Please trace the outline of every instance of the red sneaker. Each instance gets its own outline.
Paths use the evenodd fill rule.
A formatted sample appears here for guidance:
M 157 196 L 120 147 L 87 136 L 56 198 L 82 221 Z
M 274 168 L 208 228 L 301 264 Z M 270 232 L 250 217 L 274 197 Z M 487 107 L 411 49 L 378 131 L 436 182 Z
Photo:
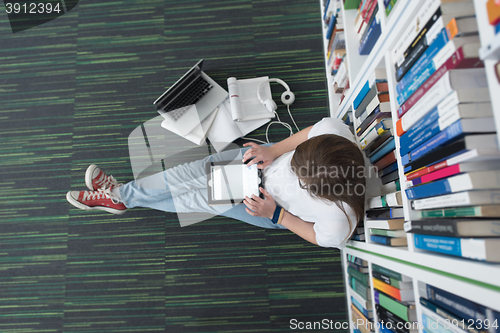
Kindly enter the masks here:
M 113 176 L 109 176 L 105 174 L 102 170 L 95 165 L 91 164 L 87 169 L 85 175 L 85 181 L 87 188 L 91 190 L 96 191 L 102 188 L 105 189 L 109 188 L 111 186 L 117 187 L 121 185 L 115 180 Z
M 92 209 L 103 210 L 115 214 L 122 214 L 126 212 L 126 206 L 118 201 L 111 192 L 112 186 L 106 189 L 102 189 L 102 188 L 97 191 L 69 191 L 66 196 L 69 203 L 78 208 L 85 210 L 94 210 Z

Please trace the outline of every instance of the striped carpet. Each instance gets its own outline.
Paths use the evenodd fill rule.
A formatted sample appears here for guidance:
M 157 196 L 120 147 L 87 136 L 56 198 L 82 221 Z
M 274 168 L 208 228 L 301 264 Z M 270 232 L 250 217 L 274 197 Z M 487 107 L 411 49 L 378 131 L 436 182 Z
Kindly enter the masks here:
M 315 0 L 285 0 L 179 1 L 145 0 L 111 1 L 83 0 L 70 13 L 41 26 L 13 34 L 6 14 L 0 14 L 0 239 L 0 332 L 291 332 L 290 320 L 308 322 L 324 320 L 346 321 L 344 289 L 338 251 L 314 246 L 287 231 L 260 229 L 231 219 L 219 217 L 180 229 L 176 215 L 147 209 L 132 209 L 123 216 L 77 210 L 65 202 L 66 191 L 85 189 L 83 176 L 88 164 L 95 163 L 124 183 L 133 179 L 126 139 L 133 129 L 157 115 L 151 102 L 199 59 L 205 58 L 205 71 L 225 88 L 226 77 L 248 78 L 267 75 L 285 80 L 297 96 L 291 109 L 300 128 L 305 128 L 328 115 L 323 62 L 319 1 Z M 284 128 L 274 125 L 269 139 L 279 141 L 288 135 Z M 284 121 L 290 121 L 285 108 L 281 104 L 278 110 Z M 274 100 L 278 100 L 283 88 L 273 85 Z M 253 132 L 252 137 L 263 139 L 265 128 Z

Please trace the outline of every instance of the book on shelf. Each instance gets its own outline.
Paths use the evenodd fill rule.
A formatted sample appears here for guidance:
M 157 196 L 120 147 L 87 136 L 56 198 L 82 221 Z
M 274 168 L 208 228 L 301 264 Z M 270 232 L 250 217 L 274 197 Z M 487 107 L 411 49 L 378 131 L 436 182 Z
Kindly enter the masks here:
M 378 119 L 374 121 L 362 132 L 357 135 L 362 138 L 359 140 L 363 140 L 375 127 L 378 132 L 380 129 L 385 130 L 392 128 L 392 118 L 388 117 L 390 118 L 384 118 Z
M 366 220 L 365 223 L 365 227 L 370 228 L 380 229 L 391 230 L 396 230 L 403 229 L 404 227 L 404 219 L 388 219 L 386 220 Z
M 369 147 L 365 148 L 364 152 L 367 157 L 369 157 L 370 163 L 374 164 L 395 149 L 395 141 L 391 131 L 388 131 L 374 141 Z M 383 170 L 389 166 L 386 166 Z
M 364 136 L 360 138 L 360 147 L 363 151 L 364 150 L 369 147 L 373 144 L 379 139 L 388 131 L 393 134 L 392 127 L 392 119 L 385 119 L 385 120 L 377 124 Z
M 356 300 L 364 309 L 368 310 L 372 310 L 372 305 L 371 298 L 370 298 L 367 300 L 365 299 L 356 292 L 351 288 L 349 288 L 349 294 L 350 294 L 352 298 L 356 299 Z
M 416 220 L 405 222 L 405 231 L 411 233 L 429 235 L 451 237 L 498 237 L 500 234 L 500 220 L 454 219 L 443 219 L 438 219 Z
M 368 219 L 397 219 L 404 218 L 404 213 L 403 208 L 379 208 L 377 209 L 370 209 L 366 211 L 366 215 Z
M 363 234 L 353 234 L 350 239 L 352 240 L 359 241 L 365 241 L 366 239 L 365 235 Z
M 426 24 L 414 41 L 408 48 L 402 58 L 400 58 L 396 64 L 396 80 L 399 82 L 410 73 L 411 75 L 425 67 L 446 43 L 456 37 L 464 37 L 477 35 L 478 31 L 474 16 L 465 13 L 454 15 L 443 14 L 440 7 Z M 466 41 L 456 43 L 463 45 Z M 468 24 L 471 20 L 473 24 Z M 472 5 L 472 1 L 468 4 Z
M 366 286 L 368 285 L 368 283 L 369 275 L 361 272 L 349 266 L 348 269 L 348 273 L 350 276 L 355 278 L 361 282 Z
M 415 159 L 438 146 L 452 140 L 459 135 L 464 135 L 470 133 L 495 133 L 494 117 L 480 118 L 468 118 L 460 119 L 458 111 L 439 121 L 436 121 L 424 129 L 414 138 L 412 142 L 405 142 L 404 147 L 402 144 L 400 152 L 401 156 L 409 154 L 409 160 Z
M 387 82 L 387 74 L 385 68 L 376 68 L 367 81 L 363 85 L 360 91 L 354 99 L 353 103 L 353 107 L 356 111 L 360 106 L 360 105 L 364 100 L 373 87 L 375 83 Z M 367 106 L 370 101 L 376 94 L 373 94 L 366 103 Z
M 397 98 L 398 104 L 401 105 L 439 68 L 451 57 L 459 50 L 461 54 L 462 58 L 460 62 L 455 68 L 471 68 L 485 66 L 479 58 L 479 50 L 480 44 L 478 36 L 470 36 L 454 39 L 449 41 L 431 58 L 427 61 L 423 60 L 421 64 L 415 64 L 396 86 L 398 95 Z M 444 30 L 440 35 L 431 45 L 426 52 L 426 54 L 428 50 L 431 54 L 434 49 L 433 45 L 443 40 L 440 36 L 448 36 Z M 426 56 L 425 53 L 422 57 Z
M 348 266 L 353 268 L 354 269 L 355 269 L 362 273 L 368 273 L 369 270 L 368 267 L 364 267 L 351 262 L 348 262 Z
M 441 17 L 445 16 L 441 22 L 442 26 L 434 27 L 434 30 L 440 31 L 448 22 L 453 17 L 461 17 L 471 15 L 471 10 L 474 14 L 473 0 L 465 1 L 460 0 L 456 1 L 426 0 L 418 7 L 420 8 L 416 15 L 412 17 L 406 27 L 406 28 L 400 37 L 390 53 L 392 56 L 393 63 L 401 62 L 410 46 L 419 43 L 417 37 L 424 37 L 421 33 L 427 22 L 435 15 L 437 10 L 440 9 Z
M 351 276 L 347 276 L 349 277 L 349 286 L 364 299 L 366 300 L 370 300 L 371 298 L 370 288 L 366 285 L 362 283 L 362 282 Z
M 371 228 L 370 227 L 369 231 L 371 235 L 378 235 L 387 237 L 400 238 L 406 237 L 406 233 L 405 230 L 388 230 Z
M 397 0 L 384 0 L 385 12 L 386 16 L 389 16 L 397 2 Z
M 370 89 L 363 99 L 359 105 L 355 110 L 355 115 L 358 119 L 371 103 L 372 105 L 377 104 L 388 102 L 390 101 L 389 94 L 387 90 L 378 90 L 378 86 L 384 87 L 384 85 L 380 84 L 377 86 L 375 83 Z
M 398 281 L 405 282 L 413 282 L 412 278 L 408 276 L 392 270 L 383 266 L 382 266 L 372 263 L 372 271 L 380 272 L 381 273 L 389 277 Z
M 373 277 L 390 285 L 399 289 L 413 289 L 413 282 L 411 281 L 405 281 L 407 282 L 400 281 L 384 273 L 380 272 L 376 270 L 372 270 L 372 275 Z M 403 232 L 405 231 L 401 230 L 400 230 L 396 232 L 398 232 L 402 231 Z
M 398 178 L 396 181 L 385 184 L 380 186 L 381 194 L 386 194 L 398 191 L 402 190 L 401 189 L 400 181 Z
M 391 182 L 397 179 L 399 179 L 399 174 L 398 170 L 396 170 L 388 174 L 381 177 L 381 180 L 382 184 L 386 184 Z
M 492 262 L 500 262 L 500 238 L 467 238 L 449 237 L 419 234 L 414 234 L 414 240 L 415 248 L 440 253 L 471 259 Z
M 391 312 L 387 310 L 378 304 L 376 304 L 376 312 L 378 321 L 385 324 L 385 326 L 390 327 L 394 333 L 418 333 L 418 324 L 409 323 Z
M 486 3 L 486 9 L 488 16 L 489 24 L 492 25 L 496 25 L 500 23 L 500 5 L 498 1 L 492 0 L 488 0 Z
M 411 302 L 416 300 L 414 295 L 413 288 L 407 289 L 399 289 L 376 278 L 372 278 L 373 287 L 378 290 L 381 291 L 397 300 L 404 302 Z
M 377 106 L 375 110 L 368 117 L 363 120 L 356 130 L 356 135 L 360 136 L 364 133 L 371 124 L 378 121 L 383 119 L 387 119 L 391 117 L 391 115 L 390 111 L 387 111 L 381 112 L 378 106 Z M 387 103 L 382 103 L 385 104 L 389 104 Z
M 380 22 L 377 17 L 378 13 L 378 5 L 376 5 L 375 10 L 373 14 L 369 24 L 366 24 L 367 28 L 366 32 L 361 39 L 359 48 L 358 50 L 360 55 L 369 55 L 376 43 L 381 34 L 381 26 Z
M 391 246 L 395 247 L 400 246 L 407 246 L 407 238 L 405 237 L 396 238 L 378 235 L 371 235 L 370 238 L 372 242 L 379 244 Z
M 379 196 L 369 199 L 368 206 L 369 209 L 373 208 L 392 207 L 401 207 L 403 204 L 401 193 L 401 192 L 397 191 L 399 192 L 395 192 L 384 195 Z
M 477 135 L 469 135 L 462 137 L 431 151 L 416 161 L 412 161 L 405 166 L 404 171 L 406 174 L 415 171 L 420 171 L 421 168 L 443 162 L 454 164 L 458 163 L 464 160 L 473 161 L 478 161 L 494 159 L 498 159 L 499 153 L 496 141 L 496 135 L 492 134 L 481 135 L 475 134 Z
M 421 313 L 421 319 L 422 327 L 427 329 L 431 332 L 435 332 L 438 333 L 442 332 L 457 333 L 466 333 L 466 331 L 446 321 L 446 319 L 440 316 L 428 309 L 422 306 Z
M 382 307 L 391 312 L 405 321 L 412 322 L 417 321 L 416 310 L 415 304 L 401 302 L 388 295 L 384 294 L 384 293 L 374 289 L 374 298 L 375 304 L 379 304 Z
M 380 171 L 379 172 L 378 174 L 379 178 L 383 178 L 388 175 L 398 170 L 398 166 L 396 161 Z M 394 142 L 394 140 L 391 141 Z
M 455 193 L 437 196 L 429 198 L 419 199 L 411 201 L 411 207 L 415 210 L 427 209 L 442 208 L 455 207 L 479 205 L 494 205 L 500 203 L 500 191 L 492 190 L 474 190 L 472 191 L 466 191 Z
M 406 195 L 409 200 L 417 199 L 470 190 L 500 189 L 500 170 L 492 170 L 488 171 L 475 171 L 456 175 L 418 186 L 412 187 L 405 190 Z
M 500 160 L 491 160 L 493 161 L 470 162 L 469 163 L 465 162 L 443 167 L 435 171 L 425 174 L 420 177 L 416 177 L 406 178 L 409 179 L 406 183 L 407 187 L 410 187 L 422 184 L 452 176 L 462 173 L 478 171 L 486 171 L 491 170 L 500 169 Z
M 421 281 L 418 281 L 418 287 L 419 295 L 425 299 L 432 302 L 437 306 L 460 318 L 464 319 L 466 324 L 470 320 L 469 324 L 477 329 L 480 324 L 482 329 L 485 325 L 481 325 L 487 318 L 492 324 L 500 314 L 499 312 L 459 296 L 431 285 Z
M 483 206 L 458 207 L 439 209 L 434 209 L 422 210 L 418 211 L 418 217 L 422 219 L 427 218 L 438 218 L 451 217 L 455 218 L 476 217 L 482 217 L 486 218 L 490 217 L 500 217 L 500 206 L 490 205 Z
M 371 327 L 373 326 L 368 318 L 366 318 L 352 303 L 351 306 L 351 313 L 353 321 L 356 323 L 356 327 L 363 333 L 370 333 L 371 331 Z
M 374 319 L 373 318 L 373 310 L 367 310 L 367 309 L 363 307 L 361 303 L 357 301 L 357 299 L 351 296 L 351 301 L 354 306 L 367 318 L 370 320 Z M 371 301 L 369 304 L 371 305 Z
M 362 267 L 368 267 L 368 261 L 365 260 L 350 254 L 347 254 L 347 261 L 350 262 L 351 262 Z
M 467 83 L 467 75 L 469 75 L 469 81 L 471 73 L 455 71 L 457 72 L 451 72 L 450 71 L 454 69 L 478 67 L 485 66 L 482 62 L 475 58 L 468 59 L 464 59 L 463 48 L 461 47 L 450 57 L 424 82 L 412 94 L 403 104 L 401 104 L 398 110 L 398 116 L 399 118 L 405 114 L 415 103 L 419 101 L 421 97 L 431 89 L 447 72 L 450 72 L 450 82 Z M 454 76 L 465 75 L 465 79 L 461 79 Z
M 357 9 L 359 7 L 361 0 L 345 0 L 344 3 L 344 9 L 346 10 L 353 9 Z
M 431 112 L 437 111 L 439 114 L 461 103 L 478 103 L 490 101 L 489 91 L 487 87 L 486 72 L 482 69 L 463 69 L 461 70 L 453 70 L 447 73 L 440 78 L 433 88 L 424 94 L 418 102 L 408 110 L 404 110 L 404 113 L 396 123 L 397 135 L 401 136 L 406 132 L 421 119 Z
M 485 120 L 489 118 L 480 118 L 478 119 L 464 119 L 457 121 L 442 131 L 431 137 L 429 139 L 413 149 L 409 152 L 401 156 L 401 163 L 405 166 L 419 159 L 440 146 L 445 145 L 461 137 L 470 138 L 469 143 L 469 149 L 478 148 L 498 148 L 494 133 L 490 135 L 486 134 L 482 135 L 478 134 L 468 134 L 471 133 L 477 133 L 483 130 L 490 132 L 494 131 L 492 124 L 488 124 Z M 477 127 L 477 124 L 486 125 L 483 127 Z M 466 122 L 466 120 L 470 120 L 475 122 Z M 483 141 L 479 142 L 477 141 L 481 138 Z M 475 140 L 477 145 L 472 144 Z
M 492 117 L 493 115 L 491 103 L 464 103 L 462 104 L 458 104 L 448 109 L 445 108 L 440 110 L 436 108 L 413 125 L 405 134 L 400 137 L 400 146 L 408 147 L 410 150 L 418 144 L 417 142 L 421 142 L 425 136 L 425 130 L 429 128 L 439 128 L 440 131 L 447 127 L 457 120 L 464 118 L 479 118 Z
M 383 157 L 379 160 L 375 162 L 373 162 L 373 165 L 380 170 L 397 161 L 396 156 L 396 152 L 397 151 L 393 150 L 392 151 Z
M 420 303 L 425 309 L 430 311 L 438 315 L 448 321 L 448 323 L 452 323 L 457 327 L 470 333 L 486 333 L 489 331 L 486 329 L 475 329 L 475 325 L 471 325 L 461 318 L 438 306 L 432 302 L 420 296 Z

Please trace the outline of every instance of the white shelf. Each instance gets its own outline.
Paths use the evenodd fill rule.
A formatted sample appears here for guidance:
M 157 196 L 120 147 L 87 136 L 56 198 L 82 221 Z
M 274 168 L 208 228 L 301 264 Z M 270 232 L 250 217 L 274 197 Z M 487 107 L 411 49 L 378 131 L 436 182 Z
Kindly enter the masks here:
M 346 286 L 348 286 L 347 268 L 345 254 L 351 254 L 370 262 L 378 264 L 413 278 L 415 287 L 419 280 L 500 312 L 500 264 L 478 261 L 415 249 L 413 234 L 407 234 L 408 247 L 393 247 L 372 243 L 369 239 L 369 229 L 365 227 L 366 242 L 349 241 L 342 254 Z M 353 101 L 376 68 L 386 68 L 394 129 L 398 120 L 397 111 L 395 70 L 391 52 L 412 18 L 416 16 L 424 0 L 398 0 L 390 15 L 386 18 L 384 10 L 379 11 L 382 32 L 369 56 L 360 56 L 358 52 L 359 44 L 356 33 L 352 29 L 357 10 L 343 10 L 348 70 L 349 70 L 350 91 L 339 107 L 330 109 L 332 117 L 342 118 L 348 110 L 352 110 Z M 474 0 L 482 46 L 481 53 L 485 60 L 485 64 L 497 129 L 500 129 L 500 84 L 496 77 L 493 67 L 500 58 L 500 34 L 495 36 L 492 26 L 488 23 L 486 9 L 486 0 Z M 399 153 L 399 137 L 395 136 L 395 141 L 405 220 L 408 221 L 416 219 L 418 213 L 410 209 L 410 203 L 405 196 L 405 177 Z M 417 315 L 421 318 L 418 290 L 415 291 L 417 310 Z M 350 288 L 346 287 L 346 294 L 350 305 Z M 358 119 L 353 116 L 354 128 L 358 126 Z M 383 8 L 383 0 L 378 0 L 379 8 Z M 349 306 L 348 313 L 351 320 L 351 311 Z

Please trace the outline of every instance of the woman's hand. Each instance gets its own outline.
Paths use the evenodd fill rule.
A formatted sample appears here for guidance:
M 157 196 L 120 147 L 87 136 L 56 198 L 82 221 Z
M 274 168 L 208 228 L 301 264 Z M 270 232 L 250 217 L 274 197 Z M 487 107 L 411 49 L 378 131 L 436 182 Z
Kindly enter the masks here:
M 243 203 L 247 206 L 246 210 L 250 215 L 254 216 L 258 216 L 272 219 L 274 212 L 276 209 L 276 203 L 272 197 L 264 188 L 260 187 L 260 191 L 264 194 L 265 200 L 259 197 L 252 194 L 252 198 L 245 197 Z
M 257 167 L 260 169 L 263 169 L 271 164 L 273 160 L 277 157 L 274 152 L 274 150 L 270 147 L 262 146 L 252 142 L 243 144 L 244 147 L 252 147 L 247 150 L 243 156 L 243 163 L 251 158 L 253 158 L 248 162 L 247 166 L 258 163 L 262 161 Z

